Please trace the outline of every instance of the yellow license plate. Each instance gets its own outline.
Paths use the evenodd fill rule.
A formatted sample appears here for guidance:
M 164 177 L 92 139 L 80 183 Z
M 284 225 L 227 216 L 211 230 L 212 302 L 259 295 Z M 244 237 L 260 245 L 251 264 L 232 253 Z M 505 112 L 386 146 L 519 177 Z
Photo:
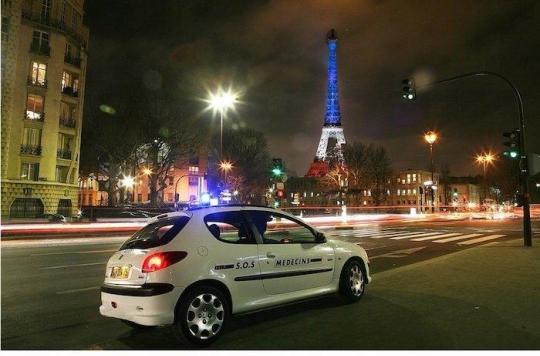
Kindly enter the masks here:
M 114 266 L 116 267 L 112 267 L 110 278 L 119 279 L 127 279 L 129 275 L 129 271 L 131 266 Z

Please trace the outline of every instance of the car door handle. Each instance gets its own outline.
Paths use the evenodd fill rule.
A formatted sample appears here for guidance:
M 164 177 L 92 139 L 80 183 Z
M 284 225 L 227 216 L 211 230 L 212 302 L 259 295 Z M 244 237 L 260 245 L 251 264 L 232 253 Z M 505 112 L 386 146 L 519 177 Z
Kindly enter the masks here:
M 268 257 L 266 258 L 275 258 L 276 256 L 275 254 L 271 252 L 267 252 L 266 256 Z

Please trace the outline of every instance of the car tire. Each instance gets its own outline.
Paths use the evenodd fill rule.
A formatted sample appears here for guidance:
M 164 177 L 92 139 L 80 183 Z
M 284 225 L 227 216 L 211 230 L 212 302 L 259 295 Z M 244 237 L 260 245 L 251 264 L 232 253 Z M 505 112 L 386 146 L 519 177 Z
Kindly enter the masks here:
M 122 322 L 128 326 L 135 329 L 148 329 L 156 327 L 154 326 L 150 326 L 138 324 L 128 320 L 125 320 L 121 319 Z
M 223 331 L 230 316 L 230 306 L 229 301 L 225 294 L 219 289 L 211 286 L 200 286 L 187 293 L 180 301 L 176 311 L 175 323 L 173 326 L 174 332 L 182 343 L 189 343 L 201 346 L 206 346 L 216 341 Z
M 364 270 L 362 263 L 359 260 L 353 259 L 346 262 L 342 270 L 340 277 L 340 282 L 339 293 L 346 301 L 351 302 L 355 302 L 361 299 L 363 295 L 365 290 L 365 286 L 366 278 Z

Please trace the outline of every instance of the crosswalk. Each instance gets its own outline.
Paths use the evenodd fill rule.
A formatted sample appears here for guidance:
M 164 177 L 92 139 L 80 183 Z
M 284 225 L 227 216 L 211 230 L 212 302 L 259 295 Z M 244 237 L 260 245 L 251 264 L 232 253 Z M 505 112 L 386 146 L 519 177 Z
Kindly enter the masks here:
M 328 236 L 336 238 L 357 239 L 367 238 L 372 239 L 406 240 L 418 242 L 426 241 L 440 244 L 449 243 L 454 243 L 459 246 L 465 246 L 483 243 L 483 242 L 496 240 L 507 235 L 502 234 L 495 234 L 491 231 L 483 233 L 477 232 L 473 233 L 461 232 L 451 232 L 447 230 L 406 230 L 402 228 L 386 228 L 382 229 L 370 228 L 360 228 L 362 229 L 340 230 L 336 230 L 327 232 Z

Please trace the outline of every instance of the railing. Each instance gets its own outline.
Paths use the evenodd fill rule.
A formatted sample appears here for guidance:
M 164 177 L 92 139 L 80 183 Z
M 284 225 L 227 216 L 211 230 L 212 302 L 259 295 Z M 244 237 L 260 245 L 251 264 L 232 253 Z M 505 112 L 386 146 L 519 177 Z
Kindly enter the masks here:
M 65 55 L 64 58 L 64 62 L 68 63 L 72 65 L 80 68 L 81 64 L 81 58 L 79 57 L 73 57 L 69 55 Z
M 42 150 L 41 146 L 37 145 L 21 144 L 20 151 L 21 154 L 34 155 L 38 156 L 41 155 L 41 150 Z
M 63 159 L 71 159 L 72 153 L 70 150 L 64 149 L 58 149 L 57 152 L 57 157 Z
M 24 114 L 24 119 L 27 120 L 42 122 L 44 122 L 45 114 L 44 112 L 40 113 L 33 113 L 34 116 L 32 116 L 27 110 Z M 37 117 L 35 116 L 36 114 L 37 116 Z
M 27 80 L 27 84 L 33 86 L 38 87 L 47 88 L 47 80 L 44 80 L 40 82 L 37 78 L 33 78 L 30 76 L 28 76 Z
M 74 128 L 76 127 L 76 120 L 72 118 L 66 118 L 60 117 L 59 120 L 60 125 L 65 127 Z
M 66 25 L 67 24 L 63 21 L 56 20 L 49 17 L 43 17 L 39 14 L 34 14 L 29 10 L 27 9 L 22 11 L 22 17 L 27 20 L 35 22 L 48 26 L 57 30 L 63 32 L 71 37 L 80 44 L 86 48 L 86 40 L 74 29 Z
M 65 87 L 62 89 L 62 93 L 66 95 L 74 97 L 78 97 L 78 91 L 74 91 L 72 87 Z
M 50 47 L 48 44 L 36 42 L 37 41 L 33 41 L 31 44 L 30 49 L 31 52 L 42 55 L 49 56 L 50 56 Z

